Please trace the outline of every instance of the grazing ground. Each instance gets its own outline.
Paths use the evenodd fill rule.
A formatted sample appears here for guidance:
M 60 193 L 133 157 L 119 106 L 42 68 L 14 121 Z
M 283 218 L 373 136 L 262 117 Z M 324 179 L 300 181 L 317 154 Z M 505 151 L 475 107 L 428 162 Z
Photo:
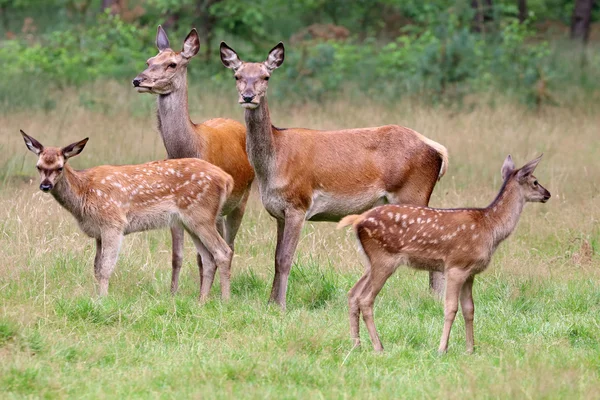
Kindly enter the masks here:
M 600 226 L 600 109 L 549 108 L 537 113 L 502 102 L 457 113 L 407 103 L 383 106 L 343 102 L 297 107 L 271 104 L 276 126 L 306 126 L 324 129 L 396 123 L 409 126 L 448 146 L 451 167 L 434 192 L 432 206 L 487 206 L 500 188 L 500 166 L 509 152 L 519 166 L 542 152 L 546 154 L 535 175 L 554 195 L 547 204 L 528 204 L 516 233 L 501 246 L 488 270 L 475 279 L 475 355 L 464 355 L 464 324 L 458 315 L 447 356 L 438 357 L 437 347 L 443 324 L 443 307 L 428 293 L 426 274 L 402 268 L 389 280 L 377 300 L 375 314 L 386 353 L 375 355 L 363 327 L 363 348 L 352 350 L 348 330 L 346 293 L 363 272 L 351 231 L 336 231 L 334 224 L 320 223 L 306 225 L 292 273 L 286 313 L 266 304 L 273 272 L 275 225 L 254 195 L 238 237 L 233 269 L 232 300 L 225 305 L 218 298 L 218 283 L 208 304 L 198 305 L 198 278 L 191 242 L 188 238 L 180 293 L 170 296 L 170 237 L 165 230 L 132 235 L 126 238 L 107 299 L 95 299 L 93 271 L 94 242 L 79 231 L 72 217 L 38 188 L 34 156 L 27 151 L 17 130 L 21 128 L 47 145 L 65 145 L 89 135 L 88 148 L 71 162 L 77 169 L 100 164 L 136 163 L 165 157 L 155 126 L 152 98 L 108 82 L 61 96 L 56 110 L 0 115 L 0 396 L 4 398 L 222 398 L 234 396 L 249 398 L 386 398 L 393 397 L 500 398 L 593 398 L 600 392 Z M 242 120 L 243 112 L 236 106 L 234 92 L 207 95 L 192 87 L 191 106 L 196 122 L 218 115 Z

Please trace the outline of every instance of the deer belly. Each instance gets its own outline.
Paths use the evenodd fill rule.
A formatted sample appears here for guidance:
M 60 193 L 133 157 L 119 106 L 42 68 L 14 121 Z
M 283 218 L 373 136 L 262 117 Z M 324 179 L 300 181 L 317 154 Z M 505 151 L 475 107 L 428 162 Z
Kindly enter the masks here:
M 151 210 L 149 209 L 142 212 L 137 212 L 132 215 L 128 215 L 128 225 L 125 231 L 125 234 L 163 228 L 172 226 L 174 222 L 178 219 L 176 215 L 169 210 L 155 209 Z
M 312 199 L 312 203 L 307 211 L 306 220 L 315 221 L 329 221 L 333 222 L 338 221 L 345 216 L 352 214 L 360 214 L 367 210 L 376 206 L 386 204 L 385 192 L 362 192 L 351 196 L 347 195 L 333 194 L 327 192 L 315 191 Z

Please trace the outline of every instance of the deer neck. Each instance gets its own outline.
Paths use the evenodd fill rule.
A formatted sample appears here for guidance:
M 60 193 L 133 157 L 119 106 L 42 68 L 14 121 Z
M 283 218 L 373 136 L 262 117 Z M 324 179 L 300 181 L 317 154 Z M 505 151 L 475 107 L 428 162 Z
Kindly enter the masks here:
M 518 184 L 513 181 L 506 181 L 496 199 L 485 209 L 486 216 L 492 221 L 492 228 L 494 240 L 494 246 L 498 245 L 512 233 L 516 227 L 525 204 L 525 200 L 519 189 Z
M 174 85 L 175 89 L 170 93 L 158 96 L 157 106 L 158 127 L 169 158 L 202 158 L 204 149 L 206 147 L 202 137 L 197 134 L 193 124 L 189 116 L 187 92 L 187 72 L 185 72 Z
M 246 146 L 249 160 L 257 175 L 260 180 L 269 180 L 275 170 L 275 164 L 276 152 L 271 121 L 266 96 L 262 100 L 256 109 L 245 109 L 245 119 L 247 130 L 247 139 Z
M 81 172 L 76 171 L 71 168 L 69 164 L 65 164 L 63 170 L 61 179 L 57 181 L 51 193 L 60 205 L 74 215 L 77 219 L 81 219 L 83 208 L 83 203 L 82 201 L 85 190 L 85 180 Z

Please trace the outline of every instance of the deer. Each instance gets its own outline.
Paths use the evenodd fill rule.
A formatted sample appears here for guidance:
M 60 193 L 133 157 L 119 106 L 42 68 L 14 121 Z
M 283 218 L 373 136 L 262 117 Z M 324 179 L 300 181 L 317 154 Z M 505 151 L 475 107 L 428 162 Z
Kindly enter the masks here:
M 395 125 L 367 128 L 324 131 L 301 128 L 276 128 L 271 121 L 266 93 L 270 76 L 284 62 L 284 45 L 280 42 L 270 51 L 265 62 L 257 63 L 241 61 L 236 52 L 223 41 L 220 47 L 221 60 L 224 66 L 234 71 L 239 103 L 245 112 L 248 157 L 256 175 L 262 204 L 270 215 L 277 220 L 277 239 L 275 259 L 275 271 L 270 300 L 285 309 L 288 278 L 304 221 L 327 221 L 336 222 L 347 215 L 363 212 L 377 205 L 389 203 L 401 203 L 427 205 L 436 182 L 444 175 L 448 166 L 448 153 L 445 147 L 408 128 Z
M 230 299 L 230 266 L 233 252 L 218 232 L 216 224 L 223 205 L 232 192 L 234 185 L 233 179 L 221 169 L 205 161 L 191 158 L 156 161 L 143 164 L 118 166 L 104 165 L 82 170 L 74 170 L 67 161 L 82 152 L 87 142 L 87 138 L 64 147 L 45 147 L 38 141 L 21 130 L 27 148 L 38 156 L 37 167 L 41 180 L 39 188 L 44 192 L 49 192 L 59 204 L 75 217 L 81 230 L 88 236 L 96 240 L 96 253 L 94 261 L 94 271 L 100 297 L 107 296 L 109 280 L 115 266 L 123 237 L 131 233 L 176 226 L 184 227 L 192 238 L 198 252 L 205 261 L 200 290 L 200 300 L 205 301 L 208 297 L 216 269 L 219 269 L 222 300 Z
M 441 209 L 418 206 L 400 205 L 385 205 L 374 208 L 360 215 L 350 215 L 339 221 L 338 228 L 352 225 L 358 240 L 358 246 L 366 261 L 365 273 L 351 289 L 348 294 L 349 313 L 351 337 L 355 347 L 360 346 L 359 321 L 361 312 L 375 351 L 380 352 L 384 350 L 375 327 L 373 313 L 374 300 L 388 279 L 401 264 L 417 269 L 444 271 L 445 276 L 444 325 L 438 351 L 442 354 L 447 352 L 450 333 L 460 302 L 466 330 L 466 351 L 472 354 L 474 346 L 473 324 L 474 318 L 474 304 L 472 294 L 474 276 L 487 268 L 497 247 L 515 230 L 526 202 L 547 202 L 551 196 L 550 192 L 541 185 L 533 174 L 542 156 L 529 162 L 520 169 L 516 169 L 509 154 L 501 169 L 503 184 L 495 200 L 487 208 L 469 208 Z
M 138 93 L 148 93 L 157 95 L 157 110 L 158 128 L 169 158 L 199 158 L 217 166 L 233 177 L 234 186 L 222 209 L 222 214 L 217 223 L 218 228 L 232 250 L 234 250 L 234 241 L 242 221 L 254 174 L 246 153 L 246 137 L 244 125 L 231 119 L 215 118 L 200 124 L 193 123 L 189 117 L 187 86 L 187 68 L 190 61 L 199 51 L 200 43 L 196 29 L 192 29 L 183 42 L 182 50 L 178 52 L 171 49 L 169 40 L 163 28 L 159 24 L 156 39 L 156 45 L 159 51 L 157 55 L 147 60 L 147 68 L 133 79 L 132 83 Z M 183 257 L 184 230 L 178 226 L 173 226 L 171 230 L 172 242 L 172 270 L 171 291 L 174 295 L 178 291 L 179 278 Z M 198 265 L 202 276 L 202 259 L 198 256 Z

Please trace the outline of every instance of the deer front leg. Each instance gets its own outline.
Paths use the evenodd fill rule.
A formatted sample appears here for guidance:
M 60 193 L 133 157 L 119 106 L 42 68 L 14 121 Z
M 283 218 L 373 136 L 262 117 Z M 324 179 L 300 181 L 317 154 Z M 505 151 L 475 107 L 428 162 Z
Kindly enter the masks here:
M 446 289 L 444 307 L 444 326 L 439 348 L 438 353 L 442 354 L 447 352 L 450 333 L 458 308 L 458 302 L 462 287 L 468 277 L 468 274 L 460 268 L 450 268 L 446 274 Z
M 473 331 L 474 311 L 474 304 L 472 294 L 472 289 L 474 278 L 475 277 L 471 276 L 466 281 L 462 288 L 460 297 L 461 305 L 462 312 L 465 323 L 466 337 L 466 349 L 467 353 L 472 353 L 474 348 L 474 335 Z
M 172 269 L 171 292 L 173 294 L 177 293 L 178 287 L 178 283 L 181 269 L 182 265 L 183 256 L 184 238 L 184 231 L 182 226 L 178 225 L 171 226 L 172 246 Z M 202 261 L 200 255 L 198 255 L 197 259 L 200 271 L 202 271 Z
M 244 196 L 237 208 L 233 209 L 230 213 L 225 220 L 225 239 L 228 245 L 233 252 L 234 249 L 234 242 L 241 224 L 244 215 L 247 202 L 249 195 L 249 190 Z
M 276 302 L 284 311 L 286 306 L 286 295 L 289 276 L 293 259 L 299 240 L 304 221 L 304 213 L 295 210 L 286 212 L 284 221 L 278 221 L 278 239 L 275 258 L 275 274 L 270 299 L 269 301 Z
M 96 279 L 99 286 L 99 296 L 106 296 L 108 293 L 108 287 L 109 279 L 114 269 L 118 256 L 123 236 L 122 232 L 118 231 L 109 231 L 107 232 L 102 232 L 101 237 L 101 253 L 99 257 L 98 267 L 95 272 Z

